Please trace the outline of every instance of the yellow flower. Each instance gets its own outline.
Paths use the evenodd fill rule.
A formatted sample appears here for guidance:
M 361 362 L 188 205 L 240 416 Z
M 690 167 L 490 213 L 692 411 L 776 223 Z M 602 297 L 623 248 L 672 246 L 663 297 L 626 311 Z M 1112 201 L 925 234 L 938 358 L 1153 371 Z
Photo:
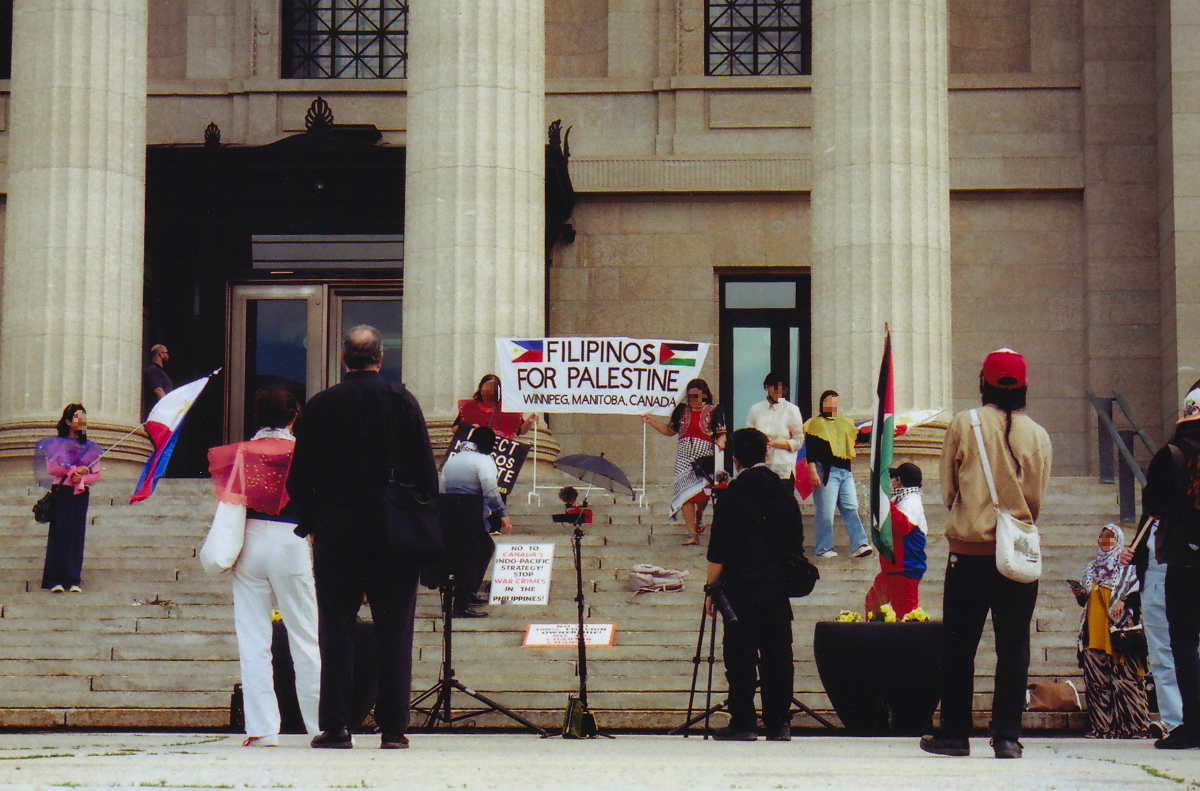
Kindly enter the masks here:
M 839 622 L 861 622 L 863 619 L 862 615 L 856 612 L 843 610 L 835 620 Z
M 916 608 L 905 615 L 902 620 L 907 622 L 909 621 L 922 622 L 929 621 L 930 617 L 920 608 Z

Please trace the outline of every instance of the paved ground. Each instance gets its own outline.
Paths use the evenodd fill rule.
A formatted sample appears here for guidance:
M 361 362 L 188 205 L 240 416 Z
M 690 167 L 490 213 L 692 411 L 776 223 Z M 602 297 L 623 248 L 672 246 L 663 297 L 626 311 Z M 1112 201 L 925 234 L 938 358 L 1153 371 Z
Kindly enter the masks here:
M 995 761 L 984 739 L 973 740 L 971 758 L 946 758 L 923 755 L 913 739 L 798 737 L 790 743 L 714 743 L 691 737 L 624 735 L 612 740 L 568 741 L 525 735 L 457 734 L 413 735 L 411 750 L 385 752 L 377 749 L 377 737 L 357 737 L 354 751 L 319 751 L 308 748 L 306 736 L 284 736 L 280 748 L 241 748 L 241 737 L 187 734 L 0 734 L 0 786 L 7 788 L 298 788 L 509 789 L 778 789 L 1009 789 L 1025 791 L 1036 789 L 1200 789 L 1200 750 L 1175 753 L 1154 750 L 1148 741 L 1117 742 L 1059 738 L 1027 738 L 1024 760 Z

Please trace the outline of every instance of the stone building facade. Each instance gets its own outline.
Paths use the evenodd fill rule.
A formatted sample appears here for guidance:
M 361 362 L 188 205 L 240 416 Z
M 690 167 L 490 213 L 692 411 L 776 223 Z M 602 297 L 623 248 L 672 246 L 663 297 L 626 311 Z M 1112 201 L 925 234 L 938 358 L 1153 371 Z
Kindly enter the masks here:
M 1200 373 L 1200 0 L 554 0 L 380 0 L 14 0 L 12 76 L 0 101 L 0 189 L 6 194 L 3 292 L 0 301 L 0 470 L 24 474 L 31 444 L 72 400 L 87 404 L 94 434 L 113 440 L 140 422 L 140 372 L 150 343 L 167 343 L 176 382 L 225 368 L 197 410 L 192 448 L 182 448 L 181 475 L 195 469 L 204 448 L 243 433 L 251 384 L 280 376 L 312 393 L 337 380 L 336 338 L 350 321 L 384 323 L 388 358 L 441 425 L 493 364 L 496 335 L 628 335 L 714 342 L 705 372 L 738 417 L 755 397 L 766 365 L 786 367 L 806 415 L 816 392 L 834 387 L 849 413 L 869 410 L 885 321 L 893 328 L 899 407 L 958 409 L 974 403 L 979 359 L 1001 345 L 1024 351 L 1030 363 L 1030 413 L 1052 432 L 1057 476 L 1096 471 L 1095 420 L 1084 392 L 1120 390 L 1160 440 L 1173 422 L 1181 394 Z M 628 469 L 640 464 L 641 425 L 635 417 L 558 415 L 550 429 L 565 452 L 603 452 Z M 572 227 L 546 253 L 542 151 L 549 122 L 569 127 Z M 666 480 L 674 448 L 649 440 L 651 478 Z M 145 449 L 133 445 L 120 458 L 134 466 Z

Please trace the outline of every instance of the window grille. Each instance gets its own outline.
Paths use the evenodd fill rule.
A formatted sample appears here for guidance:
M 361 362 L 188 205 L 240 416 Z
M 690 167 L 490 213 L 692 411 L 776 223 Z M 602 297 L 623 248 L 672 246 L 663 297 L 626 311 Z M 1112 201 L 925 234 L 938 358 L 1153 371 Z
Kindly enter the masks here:
M 409 0 L 283 0 L 283 78 L 338 78 L 347 79 L 386 78 L 401 79 L 406 77 Z
M 795 75 L 811 73 L 811 0 L 706 0 L 706 74 L 712 76 L 749 75 Z

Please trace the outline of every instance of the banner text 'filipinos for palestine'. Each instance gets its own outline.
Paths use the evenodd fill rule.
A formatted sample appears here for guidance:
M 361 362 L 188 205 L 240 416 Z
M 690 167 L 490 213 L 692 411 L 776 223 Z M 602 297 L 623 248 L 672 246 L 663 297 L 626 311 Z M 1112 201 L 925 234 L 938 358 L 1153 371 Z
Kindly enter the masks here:
M 674 406 L 684 392 L 688 381 L 698 376 L 709 347 L 707 343 L 614 337 L 573 337 L 565 338 L 497 339 L 499 374 L 502 381 L 502 409 L 512 412 L 605 413 L 640 414 L 653 410 L 661 412 Z

